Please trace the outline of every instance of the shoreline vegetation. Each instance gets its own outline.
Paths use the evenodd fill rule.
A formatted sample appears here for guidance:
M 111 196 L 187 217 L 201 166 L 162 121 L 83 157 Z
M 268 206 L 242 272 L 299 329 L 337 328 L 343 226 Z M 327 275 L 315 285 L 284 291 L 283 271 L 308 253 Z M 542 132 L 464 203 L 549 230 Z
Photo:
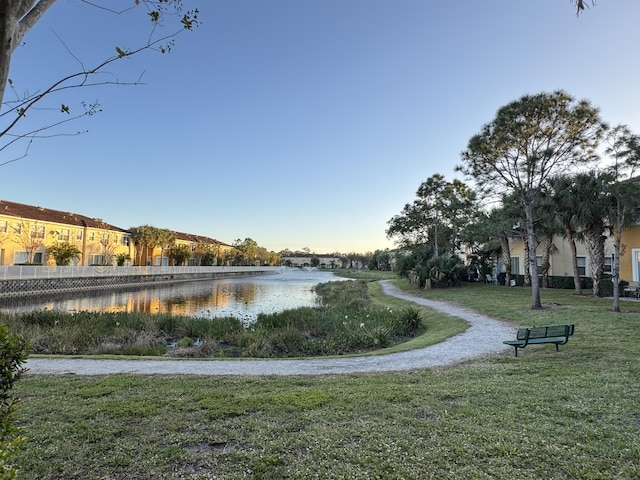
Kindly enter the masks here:
M 640 351 L 640 302 L 623 302 L 622 313 L 611 312 L 610 300 L 577 295 L 565 290 L 542 290 L 543 310 L 531 310 L 529 289 L 475 284 L 440 290 L 417 290 L 401 279 L 395 283 L 415 295 L 454 302 L 517 325 L 575 323 L 575 336 L 558 352 L 546 347 L 527 347 L 517 359 L 511 354 L 479 359 L 451 367 L 403 372 L 297 377 L 212 377 L 189 375 L 24 376 L 13 389 L 21 399 L 18 425 L 26 439 L 14 461 L 22 480 L 41 480 L 95 478 L 162 479 L 306 479 L 363 478 L 392 480 L 433 478 L 504 479 L 631 479 L 640 477 L 640 367 L 637 361 Z M 375 301 L 399 310 L 407 304 L 374 294 Z M 426 333 L 408 342 L 415 344 L 430 333 Z
M 255 322 L 247 326 L 239 319 L 234 317 L 212 318 L 143 313 L 62 312 L 54 310 L 40 310 L 10 314 L 0 314 L 0 321 L 29 342 L 32 354 L 51 355 L 94 355 L 159 356 L 178 358 L 282 358 L 360 354 L 400 344 L 425 333 L 427 326 L 423 321 L 420 309 L 407 306 L 395 309 L 390 306 L 384 306 L 379 299 L 381 295 L 369 281 L 391 276 L 388 272 L 382 275 L 368 274 L 365 279 L 337 281 L 318 284 L 315 289 L 321 300 L 319 306 L 299 308 L 271 314 L 260 314 Z

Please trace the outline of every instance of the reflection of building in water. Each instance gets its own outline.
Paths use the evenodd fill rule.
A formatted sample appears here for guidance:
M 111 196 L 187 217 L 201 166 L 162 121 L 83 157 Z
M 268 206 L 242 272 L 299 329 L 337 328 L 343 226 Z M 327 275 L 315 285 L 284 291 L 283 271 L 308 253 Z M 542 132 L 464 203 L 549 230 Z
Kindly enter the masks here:
M 38 305 L 37 309 L 54 310 L 61 310 L 71 312 L 78 312 L 82 311 L 91 312 L 120 313 L 118 312 L 130 312 L 134 311 L 134 305 L 130 296 L 126 294 L 110 293 L 112 294 L 102 295 L 95 297 L 90 297 L 60 300 L 52 300 Z M 27 306 L 21 310 L 34 309 Z
M 136 292 L 134 303 L 134 307 L 135 311 L 139 312 L 152 313 L 157 313 L 157 311 L 160 307 L 160 302 L 158 298 L 154 296 L 155 290 L 144 290 L 142 291 Z
M 225 307 L 237 303 L 248 305 L 256 299 L 259 290 L 257 285 L 254 283 L 239 282 L 241 283 L 228 283 L 214 284 L 213 288 L 213 292 L 210 305 L 216 308 Z
M 312 289 L 320 281 L 326 281 L 327 273 L 293 271 L 284 276 L 190 282 L 178 283 L 166 286 L 129 291 L 111 292 L 98 295 L 94 292 L 77 294 L 88 296 L 77 298 L 69 297 L 65 299 L 58 298 L 40 303 L 31 303 L 34 299 L 24 304 L 24 299 L 19 299 L 13 304 L 1 303 L 0 311 L 13 312 L 21 312 L 41 309 L 58 310 L 71 312 L 78 311 L 168 313 L 174 315 L 196 316 L 210 318 L 225 316 L 235 316 L 249 322 L 261 313 L 272 313 L 286 309 L 315 305 L 317 296 Z
M 212 288 L 210 282 L 198 283 L 178 284 L 168 287 L 137 292 L 134 297 L 134 311 L 150 313 L 164 313 L 187 316 L 192 315 L 198 311 L 203 309 L 221 307 L 229 304 L 234 294 L 233 290 L 221 289 L 214 283 Z

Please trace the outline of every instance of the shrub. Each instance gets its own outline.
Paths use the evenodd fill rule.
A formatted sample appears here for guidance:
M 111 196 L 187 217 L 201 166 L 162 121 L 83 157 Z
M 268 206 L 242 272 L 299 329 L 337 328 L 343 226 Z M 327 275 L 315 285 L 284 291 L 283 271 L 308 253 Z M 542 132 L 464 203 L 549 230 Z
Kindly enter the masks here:
M 0 325 L 0 480 L 6 480 L 15 478 L 17 472 L 10 464 L 11 457 L 16 454 L 24 438 L 19 435 L 19 430 L 14 424 L 16 410 L 19 400 L 11 395 L 11 391 L 14 384 L 26 370 L 22 366 L 27 359 L 28 344 L 21 336 L 10 334 L 7 325 Z
M 78 247 L 68 242 L 56 242 L 46 249 L 47 258 L 53 258 L 57 266 L 68 266 L 71 262 L 71 260 L 80 258 L 82 252 L 78 248 Z
M 413 308 L 407 308 L 400 313 L 398 320 L 394 323 L 394 327 L 393 331 L 396 336 L 409 336 L 414 334 L 422 327 L 422 320 L 419 311 Z
M 120 253 L 115 256 L 117 266 L 123 266 L 125 265 L 127 261 L 131 261 L 131 256 L 127 253 Z
M 396 271 L 403 276 L 409 276 L 409 272 L 413 271 L 417 273 L 420 287 L 437 288 L 445 288 L 459 286 L 468 278 L 468 273 L 467 268 L 459 257 L 447 253 L 439 256 L 434 256 L 432 251 L 419 248 L 413 251 L 410 255 L 402 258 L 398 263 Z

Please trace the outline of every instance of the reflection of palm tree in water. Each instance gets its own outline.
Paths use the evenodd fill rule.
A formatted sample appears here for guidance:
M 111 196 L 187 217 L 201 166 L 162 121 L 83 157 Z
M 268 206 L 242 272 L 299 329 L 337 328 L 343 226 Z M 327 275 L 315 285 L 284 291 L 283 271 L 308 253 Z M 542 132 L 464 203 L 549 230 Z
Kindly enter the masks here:
M 34 303 L 34 298 L 29 298 L 27 302 L 3 303 L 2 307 L 10 310 L 20 311 L 46 308 L 67 311 L 120 312 L 168 313 L 174 315 L 196 316 L 212 318 L 224 316 L 233 316 L 242 319 L 248 323 L 252 323 L 260 312 L 269 313 L 316 304 L 317 296 L 312 289 L 316 284 L 338 278 L 327 272 L 311 272 L 295 269 L 268 277 L 202 281 L 177 283 L 153 288 L 145 287 L 124 291 L 110 292 L 102 294 L 90 293 L 75 293 L 63 298 L 59 295 L 51 299 L 42 298 L 41 303 Z
M 258 290 L 257 285 L 253 283 L 246 283 L 242 284 L 240 291 L 236 290 L 237 294 L 236 299 L 246 305 L 252 304 L 257 296 Z

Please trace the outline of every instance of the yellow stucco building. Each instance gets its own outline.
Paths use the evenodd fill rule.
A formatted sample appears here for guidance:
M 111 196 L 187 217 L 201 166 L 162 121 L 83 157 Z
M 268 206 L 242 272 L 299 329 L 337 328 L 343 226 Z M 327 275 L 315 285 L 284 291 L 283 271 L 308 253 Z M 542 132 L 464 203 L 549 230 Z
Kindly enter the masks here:
M 636 224 L 631 229 L 623 230 L 622 237 L 622 245 L 624 245 L 624 250 L 621 255 L 620 260 L 620 279 L 628 281 L 640 281 L 640 224 Z
M 134 264 L 136 258 L 143 259 L 135 264 L 150 265 L 169 265 L 169 251 L 156 246 L 146 246 L 143 252 L 136 252 L 134 242 L 129 231 L 107 223 L 102 220 L 74 213 L 0 200 L 0 266 L 31 264 L 54 265 L 53 259 L 47 257 L 47 248 L 57 244 L 72 244 L 80 251 L 79 259 L 73 259 L 71 264 L 79 266 L 100 265 L 114 265 L 119 256 L 128 258 L 127 263 Z M 200 265 L 200 259 L 209 251 L 217 258 L 223 258 L 233 250 L 232 246 L 208 237 L 174 231 L 172 246 L 182 246 L 189 252 L 188 265 Z
M 130 238 L 126 230 L 109 224 L 100 219 L 92 218 L 78 214 L 0 200 L 0 265 L 39 264 L 54 264 L 52 259 L 47 258 L 46 252 L 47 248 L 57 243 L 68 243 L 76 246 L 80 253 L 80 258 L 72 260 L 72 265 L 112 265 L 118 254 L 131 254 Z
M 623 246 L 620 258 L 620 279 L 627 282 L 632 281 L 640 281 L 640 223 L 623 230 L 621 242 Z M 573 273 L 572 260 L 572 253 L 567 240 L 560 236 L 555 236 L 553 240 L 554 250 L 550 257 L 549 266 L 549 275 L 571 277 Z M 525 244 L 522 239 L 510 239 L 511 267 L 511 274 L 520 275 L 524 274 Z M 576 241 L 578 268 L 581 277 L 590 277 L 590 258 L 584 244 L 580 241 Z M 605 258 L 604 275 L 611 275 L 614 249 L 612 238 L 608 237 L 605 241 Z M 542 262 L 542 246 L 538 246 L 537 253 L 537 263 L 540 270 Z M 499 271 L 505 271 L 504 265 L 499 265 Z

